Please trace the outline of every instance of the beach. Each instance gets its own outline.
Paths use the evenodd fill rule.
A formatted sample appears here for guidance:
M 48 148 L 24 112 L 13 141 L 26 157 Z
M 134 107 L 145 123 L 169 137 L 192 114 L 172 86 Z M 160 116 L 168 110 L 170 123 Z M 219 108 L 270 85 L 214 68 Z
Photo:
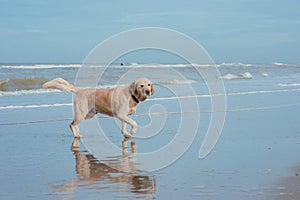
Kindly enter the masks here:
M 92 137 L 98 131 L 91 129 L 89 120 L 82 123 L 83 135 L 82 141 L 74 140 L 68 124 L 72 121 L 72 94 L 41 88 L 42 83 L 60 76 L 72 83 L 76 80 L 76 73 L 81 66 L 77 64 L 37 64 L 25 65 L 2 64 L 0 76 L 1 83 L 0 102 L 0 144 L 2 149 L 0 159 L 0 199 L 7 199 L 145 199 L 291 199 L 299 199 L 300 174 L 298 153 L 300 149 L 300 65 L 279 63 L 261 64 L 225 63 L 216 66 L 220 73 L 219 78 L 224 84 L 226 99 L 226 109 L 217 111 L 226 114 L 224 126 L 216 144 L 211 152 L 205 158 L 199 159 L 199 150 L 205 138 L 212 116 L 211 97 L 218 94 L 211 94 L 197 69 L 209 71 L 212 67 L 186 64 L 135 64 L 117 65 L 104 70 L 97 87 L 105 88 L 128 83 L 131 77 L 123 75 L 132 70 L 132 79 L 143 74 L 153 81 L 155 88 L 155 94 L 139 105 L 136 113 L 132 117 L 138 124 L 137 137 L 126 141 L 121 133 L 119 121 L 100 115 L 92 120 L 98 123 L 108 140 L 120 150 L 119 154 L 105 155 L 112 152 L 104 146 L 97 152 L 90 146 Z M 172 142 L 181 126 L 185 126 L 181 119 L 194 119 L 200 117 L 196 128 L 185 129 L 195 133 L 195 137 L 188 141 L 182 140 L 182 146 L 190 142 L 186 151 L 173 162 L 156 170 L 145 170 L 145 162 L 136 155 L 158 150 Z M 181 102 L 195 99 L 200 110 L 191 111 L 182 109 Z M 94 77 L 98 69 L 106 66 L 92 66 L 89 76 Z M 186 87 L 192 87 L 195 94 L 191 97 Z M 159 128 L 150 124 L 158 122 L 165 120 Z M 180 80 L 174 71 L 182 75 Z

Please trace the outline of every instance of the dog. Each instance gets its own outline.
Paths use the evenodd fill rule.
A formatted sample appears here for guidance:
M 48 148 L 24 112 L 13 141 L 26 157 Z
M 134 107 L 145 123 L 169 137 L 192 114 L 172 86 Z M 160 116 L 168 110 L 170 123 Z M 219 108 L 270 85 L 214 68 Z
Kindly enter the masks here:
M 45 88 L 49 88 L 58 89 L 62 91 L 71 92 L 75 93 L 76 95 L 73 102 L 74 118 L 70 125 L 71 130 L 73 133 L 75 138 L 79 138 L 83 137 L 79 133 L 79 123 L 86 119 L 94 117 L 97 113 L 101 113 L 109 116 L 118 118 L 122 123 L 122 133 L 125 138 L 131 138 L 136 133 L 137 129 L 137 123 L 128 116 L 135 113 L 138 104 L 143 101 L 147 99 L 148 96 L 153 95 L 155 91 L 152 82 L 146 78 L 140 78 L 129 85 L 123 86 L 119 86 L 109 89 L 87 88 L 89 89 L 79 89 L 65 80 L 61 78 L 57 78 L 43 84 L 42 87 Z M 126 130 L 126 124 L 129 124 L 131 127 L 130 135 Z

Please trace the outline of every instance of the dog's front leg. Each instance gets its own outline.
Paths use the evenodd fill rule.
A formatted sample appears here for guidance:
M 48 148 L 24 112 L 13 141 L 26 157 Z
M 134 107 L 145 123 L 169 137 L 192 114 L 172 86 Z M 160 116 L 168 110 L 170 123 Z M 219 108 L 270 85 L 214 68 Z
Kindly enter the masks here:
M 122 122 L 122 134 L 123 134 L 125 138 L 129 138 L 130 136 L 126 129 L 126 122 L 122 121 L 121 124 Z
M 132 136 L 136 133 L 137 129 L 137 125 L 136 122 L 127 116 L 118 116 L 118 117 L 122 122 L 122 131 L 123 135 L 127 138 L 129 138 L 134 137 Z M 126 128 L 126 123 L 130 125 L 131 126 L 131 130 L 130 134 L 127 133 Z

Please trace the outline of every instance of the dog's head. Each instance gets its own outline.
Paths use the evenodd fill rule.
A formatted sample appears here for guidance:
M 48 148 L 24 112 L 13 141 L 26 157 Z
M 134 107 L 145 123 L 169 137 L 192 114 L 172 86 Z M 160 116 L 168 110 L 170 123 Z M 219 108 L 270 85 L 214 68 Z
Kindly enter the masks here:
M 135 96 L 139 101 L 143 101 L 147 99 L 147 96 L 153 95 L 155 91 L 152 82 L 146 78 L 140 78 L 132 83 L 129 88 L 131 94 Z

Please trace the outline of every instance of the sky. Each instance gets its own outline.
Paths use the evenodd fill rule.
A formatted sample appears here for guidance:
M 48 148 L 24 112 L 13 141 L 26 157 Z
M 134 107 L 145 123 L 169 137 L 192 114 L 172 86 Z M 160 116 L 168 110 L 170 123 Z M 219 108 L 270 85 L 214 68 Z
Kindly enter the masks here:
M 293 63 L 300 63 L 300 0 L 185 0 L 108 0 L 48 0 L 0 0 L 0 63 L 82 63 L 91 50 L 97 45 L 111 36 L 130 29 L 146 27 L 159 27 L 172 29 L 183 33 L 192 38 L 202 45 L 216 63 L 231 62 L 254 63 L 270 63 L 274 62 Z M 130 56 L 131 62 L 154 62 L 158 63 L 167 62 L 162 56 L 152 57 L 140 54 L 136 57 Z

